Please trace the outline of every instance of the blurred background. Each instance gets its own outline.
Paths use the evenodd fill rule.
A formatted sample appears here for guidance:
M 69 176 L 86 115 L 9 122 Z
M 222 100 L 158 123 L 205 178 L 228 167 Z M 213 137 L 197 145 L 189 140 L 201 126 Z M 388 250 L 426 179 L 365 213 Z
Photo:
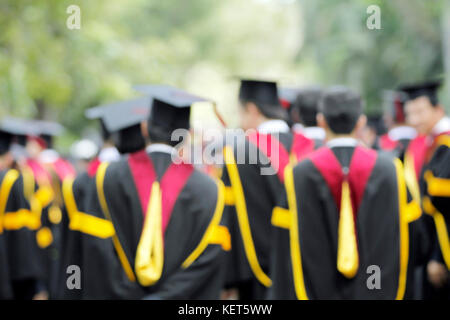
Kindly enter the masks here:
M 48 0 L 42 1 L 0 0 L 0 117 L 7 115 L 59 121 L 67 130 L 56 142 L 60 150 L 68 150 L 72 142 L 95 131 L 97 123 L 85 119 L 84 110 L 92 106 L 135 96 L 132 84 L 161 83 L 177 86 L 217 101 L 219 110 L 230 126 L 237 126 L 237 76 L 252 77 L 278 80 L 281 85 L 291 86 L 315 84 L 345 84 L 359 90 L 365 98 L 367 114 L 382 113 L 381 90 L 395 88 L 401 83 L 418 81 L 429 78 L 443 78 L 450 68 L 450 1 L 444 0 L 378 0 L 331 1 L 327 0 L 157 0 Z M 212 108 L 194 108 L 193 122 L 196 127 L 218 126 Z M 370 15 L 366 11 L 369 5 L 378 5 L 381 10 L 381 30 L 369 30 L 365 24 Z M 66 22 L 70 14 L 66 13 L 67 7 L 74 4 L 81 8 L 81 29 L 68 30 Z M 441 99 L 449 111 L 450 102 L 448 83 L 440 92 Z

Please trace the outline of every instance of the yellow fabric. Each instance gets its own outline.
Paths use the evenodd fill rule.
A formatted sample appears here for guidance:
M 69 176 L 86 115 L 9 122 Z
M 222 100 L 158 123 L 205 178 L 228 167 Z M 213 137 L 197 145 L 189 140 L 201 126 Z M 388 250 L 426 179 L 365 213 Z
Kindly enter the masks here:
M 450 240 L 446 224 L 444 217 L 433 205 L 429 197 L 424 197 L 423 202 L 424 209 L 426 213 L 432 216 L 435 224 L 438 240 L 440 247 L 446 266 L 450 271 Z
M 449 179 L 434 177 L 432 172 L 429 170 L 427 170 L 424 175 L 424 177 L 427 183 L 427 186 L 428 194 L 432 196 L 441 197 L 450 197 L 450 179 Z
M 251 232 L 243 190 L 239 175 L 238 169 L 235 161 L 233 151 L 229 146 L 225 146 L 223 151 L 225 163 L 229 175 L 234 197 L 236 204 L 236 209 L 238 221 L 246 255 L 251 269 L 257 280 L 266 287 L 270 287 L 272 283 L 271 279 L 265 273 L 260 266 L 254 245 Z
M 350 190 L 348 181 L 344 181 L 342 185 L 341 206 L 340 211 L 338 231 L 337 265 L 338 271 L 346 277 L 349 278 L 353 278 L 357 273 L 359 266 L 359 259 L 355 227 L 353 211 L 350 195 Z
M 406 206 L 406 219 L 408 223 L 410 223 L 418 219 L 419 219 L 422 214 L 422 210 L 419 204 L 414 200 L 411 200 Z
M 106 172 L 108 165 L 109 164 L 105 162 L 100 165 L 97 171 L 96 180 L 96 185 L 99 201 L 102 208 L 103 212 L 108 220 L 112 223 L 112 218 L 109 211 L 104 193 L 103 185 Z M 129 262 L 125 252 L 122 247 L 119 240 L 116 232 L 115 231 L 112 237 L 114 246 L 118 255 L 120 261 L 125 272 L 127 276 L 130 281 L 135 282 L 136 280 L 133 270 Z
M 72 190 L 73 188 L 74 179 L 72 178 L 68 178 L 63 181 L 62 190 L 64 203 L 66 208 L 69 219 L 70 221 L 72 217 L 72 216 L 76 214 L 78 210 Z
M 404 171 L 401 161 L 398 159 L 394 159 L 394 164 L 396 168 L 397 180 L 398 191 L 399 211 L 399 220 L 400 258 L 400 268 L 396 300 L 402 300 L 404 296 L 406 285 L 407 271 L 409 255 L 409 233 L 407 215 L 408 215 L 406 206 L 407 202 L 407 195 Z
M 294 166 L 298 161 L 298 160 L 294 152 L 291 152 L 289 156 L 289 163 Z
M 19 177 L 19 173 L 17 170 L 11 169 L 6 173 L 3 179 L 2 183 L 0 187 L 0 233 L 4 232 L 3 231 L 4 220 L 4 216 L 9 196 L 11 189 L 15 182 Z
M 21 209 L 15 212 L 9 212 L 5 214 L 3 223 L 5 230 L 18 230 L 25 227 L 31 230 L 37 230 L 41 225 L 40 217 L 35 214 L 29 210 L 25 209 Z
M 421 204 L 421 198 L 420 189 L 418 183 L 418 178 L 416 174 L 413 155 L 411 152 L 407 151 L 405 154 L 404 163 L 404 179 L 407 187 L 411 194 L 414 201 L 420 206 Z
M 112 237 L 115 233 L 114 226 L 110 221 L 100 218 L 91 215 L 83 212 L 77 212 L 70 221 L 69 225 L 69 229 L 75 231 L 79 231 L 86 234 L 100 238 L 104 239 Z
M 69 229 L 75 231 L 79 231 L 86 234 L 100 238 L 105 239 L 113 236 L 115 232 L 113 224 L 108 220 L 93 216 L 83 212 L 78 211 L 74 196 L 72 191 L 74 179 L 69 178 L 64 180 L 62 189 L 65 206 L 68 214 L 69 220 Z
M 53 205 L 49 208 L 48 213 L 49 221 L 54 224 L 58 224 L 61 222 L 62 218 L 62 213 L 60 208 L 56 205 Z
M 24 183 L 24 192 L 26 199 L 30 200 L 33 195 L 34 195 L 35 187 L 34 175 L 32 171 L 29 167 L 25 166 L 21 169 Z
M 286 229 L 289 229 L 291 220 L 290 212 L 289 209 L 287 209 L 280 207 L 275 207 L 272 212 L 272 215 L 271 222 L 274 226 Z
M 235 201 L 233 191 L 231 187 L 224 187 L 225 189 L 225 205 L 232 206 L 230 205 L 235 205 Z
M 152 186 L 151 190 L 151 194 L 141 237 L 136 251 L 135 266 L 135 270 L 137 278 L 140 284 L 144 286 L 150 286 L 157 282 L 160 278 L 163 270 L 164 258 L 163 238 L 162 227 L 162 197 L 159 182 L 155 181 Z
M 43 228 L 39 230 L 36 234 L 36 238 L 38 246 L 43 249 L 48 247 L 53 241 L 53 237 L 52 232 L 48 227 L 43 227 Z
M 450 148 L 450 135 L 442 135 L 438 137 L 437 143 L 438 147 L 440 145 L 444 145 Z
M 54 198 L 54 194 L 52 188 L 49 186 L 42 186 L 37 191 L 36 190 L 35 197 L 39 202 L 42 208 L 44 208 L 48 206 L 53 200 Z
M 217 198 L 216 207 L 211 221 L 204 234 L 202 239 L 199 244 L 182 264 L 182 267 L 185 268 L 189 267 L 200 255 L 204 251 L 208 244 L 214 243 L 221 244 L 225 251 L 229 243 L 229 248 L 231 248 L 231 239 L 225 237 L 227 237 L 224 230 L 220 231 L 221 230 L 219 224 L 221 220 L 225 203 L 225 188 L 221 180 L 215 180 L 217 187 Z M 223 239 L 219 239 L 215 237 L 224 237 Z M 215 241 L 223 241 L 223 243 L 218 243 Z M 229 236 L 228 229 L 226 232 Z M 223 232 L 223 235 L 219 234 Z
M 305 286 L 303 272 L 300 243 L 298 221 L 298 213 L 296 196 L 294 183 L 292 166 L 288 165 L 285 169 L 284 175 L 285 179 L 285 187 L 287 195 L 291 221 L 290 226 L 290 248 L 293 276 L 294 286 L 297 298 L 300 300 L 308 300 L 308 298 Z
M 220 225 L 214 227 L 211 233 L 211 235 L 208 243 L 211 244 L 221 245 L 222 249 L 225 251 L 229 251 L 231 248 L 231 236 L 227 227 L 222 225 Z

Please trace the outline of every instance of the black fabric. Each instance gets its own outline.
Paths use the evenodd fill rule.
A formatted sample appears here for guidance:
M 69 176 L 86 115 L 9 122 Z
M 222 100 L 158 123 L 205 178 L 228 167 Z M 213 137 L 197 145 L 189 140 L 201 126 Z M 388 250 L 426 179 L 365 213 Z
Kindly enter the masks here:
M 395 169 L 390 159 L 379 156 L 370 177 L 358 212 L 356 225 L 357 229 L 359 259 L 359 269 L 354 279 L 348 279 L 339 273 L 336 267 L 337 255 L 338 220 L 339 212 L 330 190 L 323 177 L 309 159 L 302 162 L 294 168 L 294 182 L 297 201 L 299 232 L 304 277 L 307 294 L 310 299 L 394 299 L 397 291 L 399 268 L 399 246 L 399 232 L 397 186 Z M 381 290 L 368 290 L 366 282 L 369 276 L 366 272 L 368 265 L 378 265 L 381 269 Z M 342 165 L 347 165 L 350 161 L 353 148 L 343 147 L 337 147 L 332 150 Z M 293 282 L 286 283 L 280 286 L 288 288 L 289 292 L 294 293 Z M 295 295 L 286 298 L 296 299 Z
M 38 259 L 38 255 L 37 248 L 35 244 L 35 232 L 24 227 L 17 230 L 4 230 L 1 236 L 4 240 L 6 244 L 6 256 L 4 261 L 8 263 L 6 270 L 9 270 L 9 281 L 11 285 L 14 299 L 31 299 L 36 292 L 37 282 L 41 275 L 40 270 L 37 263 Z M 21 209 L 30 210 L 29 205 L 24 195 L 23 178 L 20 176 L 13 185 L 9 194 L 6 206 L 5 213 L 14 213 Z M 0 177 L 0 185 L 3 180 L 4 174 Z
M 281 235 L 275 234 L 275 228 L 271 224 L 272 209 L 284 201 L 285 197 L 284 187 L 275 171 L 270 167 L 270 163 L 264 154 L 258 151 L 257 147 L 242 136 L 237 138 L 233 146 L 236 162 L 243 153 L 244 163 L 237 166 L 241 181 L 246 202 L 249 223 L 257 257 L 262 269 L 266 274 L 270 273 L 272 253 L 276 255 L 275 259 L 282 258 L 283 253 L 273 249 L 274 241 L 278 236 L 285 237 L 285 230 L 279 230 Z M 237 287 L 245 299 L 252 300 L 261 299 L 266 296 L 267 292 L 254 275 L 247 259 L 237 217 L 235 206 L 226 206 L 224 214 L 226 215 L 227 223 L 231 235 L 232 249 L 227 255 L 227 287 Z M 281 133 L 276 137 L 289 153 L 292 143 L 292 133 Z M 224 168 L 222 179 L 226 186 L 230 186 L 229 173 Z M 258 155 L 256 163 L 251 163 L 253 153 Z M 270 175 L 261 174 L 264 169 L 269 169 Z
M 180 194 L 176 202 L 164 236 L 164 267 L 162 277 L 155 285 L 145 288 L 134 282 L 129 281 L 118 259 L 111 239 L 101 239 L 87 235 L 83 237 L 82 254 L 84 273 L 82 298 L 87 299 L 140 299 L 151 296 L 166 299 L 195 299 L 206 298 L 213 299 L 218 298 L 223 279 L 220 275 L 222 265 L 220 261 L 221 249 L 216 245 L 210 245 L 188 269 L 181 269 L 181 264 L 197 246 L 211 220 L 215 209 L 217 197 L 217 188 L 210 178 L 195 170 Z M 143 226 L 143 213 L 127 160 L 122 161 L 111 164 L 106 173 L 104 187 L 106 199 L 118 237 L 133 268 L 137 247 Z M 156 152 L 150 154 L 158 177 L 161 177 L 171 162 L 171 155 Z M 87 197 L 87 213 L 104 218 L 98 199 L 96 190 Z

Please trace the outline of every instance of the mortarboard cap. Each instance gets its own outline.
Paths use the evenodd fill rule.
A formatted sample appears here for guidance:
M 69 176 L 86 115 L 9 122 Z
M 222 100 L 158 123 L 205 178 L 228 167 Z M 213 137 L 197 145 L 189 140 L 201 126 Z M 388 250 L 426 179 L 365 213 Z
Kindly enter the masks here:
M 112 103 L 107 105 L 106 111 L 101 117 L 106 128 L 109 132 L 113 132 L 121 130 L 139 124 L 147 119 L 149 114 L 150 106 L 151 99 L 147 97 L 140 97 L 140 98 L 129 100 Z
M 405 92 L 406 96 L 406 101 L 413 100 L 422 96 L 428 97 L 432 105 L 435 106 L 438 104 L 438 99 L 437 92 L 442 83 L 442 80 L 434 80 L 420 83 L 403 85 L 399 87 L 399 91 Z
M 168 132 L 181 128 L 186 129 L 190 128 L 189 122 L 191 105 L 197 102 L 206 102 L 211 100 L 194 95 L 180 89 L 165 85 L 138 85 L 134 87 L 137 91 L 152 96 L 153 100 L 149 118 L 149 126 L 156 126 Z
M 112 139 L 119 152 L 123 154 L 137 151 L 145 147 L 145 140 L 142 134 L 140 124 L 148 119 L 150 107 L 150 97 L 142 97 L 140 98 L 112 103 L 105 106 L 103 114 L 101 118 L 107 131 L 112 133 Z
M 262 114 L 268 118 L 280 119 L 287 120 L 287 113 L 282 107 L 279 99 L 277 86 L 276 82 L 270 81 L 259 80 L 241 79 L 241 82 L 239 92 L 239 99 L 241 103 L 252 102 L 257 106 Z
M 242 101 L 250 101 L 259 104 L 279 106 L 279 100 L 277 86 L 276 82 L 269 81 L 255 80 L 242 79 L 241 81 L 239 93 L 239 99 Z

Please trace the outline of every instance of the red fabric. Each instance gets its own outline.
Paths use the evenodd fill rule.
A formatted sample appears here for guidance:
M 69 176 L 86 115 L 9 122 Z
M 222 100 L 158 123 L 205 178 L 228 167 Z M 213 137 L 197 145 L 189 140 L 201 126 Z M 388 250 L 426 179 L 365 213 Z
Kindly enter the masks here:
M 88 167 L 87 172 L 90 177 L 94 177 L 95 176 L 98 169 L 101 163 L 101 162 L 97 156 L 96 158 L 91 161 L 88 165 Z
M 365 191 L 366 186 L 375 164 L 377 157 L 377 152 L 359 146 L 355 148 L 350 164 L 348 178 L 351 196 L 354 215 L 355 220 Z M 309 157 L 324 179 L 329 187 L 338 208 L 340 208 L 341 202 L 342 183 L 344 178 L 341 165 L 331 149 L 324 147 L 313 153 Z
M 143 212 L 143 216 L 145 217 L 148 204 L 150 196 L 152 183 L 156 180 L 157 177 L 151 160 L 144 150 L 142 150 L 135 153 L 131 153 L 128 158 L 128 162 L 133 178 L 134 183 L 137 189 Z
M 64 179 L 69 178 L 73 178 L 76 176 L 76 172 L 74 168 L 70 162 L 62 158 L 58 158 L 55 162 L 52 163 L 53 168 L 56 173 L 61 181 L 64 181 Z
M 408 147 L 407 152 L 411 154 L 414 160 L 414 163 L 416 174 L 417 179 L 419 179 L 421 172 L 422 168 L 425 163 L 428 147 L 426 141 L 426 137 L 424 136 L 418 136 L 410 142 Z
M 162 230 L 164 234 L 170 219 L 171 214 L 176 201 L 180 193 L 186 184 L 194 169 L 192 165 L 181 163 L 183 164 L 176 164 L 172 163 L 166 171 L 160 182 L 161 191 L 162 193 Z M 132 154 L 128 157 L 128 161 L 141 204 L 144 217 L 145 217 L 151 193 L 151 187 L 157 176 L 151 159 L 144 150 Z
M 257 132 L 247 136 L 247 139 L 257 147 L 270 161 L 272 166 L 276 171 L 279 178 L 281 182 L 284 182 L 284 171 L 285 167 L 289 164 L 289 154 L 282 144 L 275 138 L 269 134 L 264 134 Z M 272 154 L 272 150 L 279 151 L 275 154 Z
M 391 139 L 390 138 L 388 134 L 385 134 L 380 137 L 380 148 L 383 150 L 389 151 L 394 149 L 397 147 L 398 143 L 398 142 Z
M 36 181 L 40 184 L 44 179 L 48 182 L 52 181 L 51 180 L 51 176 L 48 172 L 37 160 L 31 159 L 26 159 L 26 164 L 32 171 Z
M 297 159 L 297 162 L 301 160 L 309 154 L 314 151 L 314 147 L 315 145 L 314 140 L 307 137 L 301 133 L 299 132 L 295 132 L 293 138 L 293 142 L 291 150 L 295 155 Z
M 289 109 L 291 105 L 291 104 L 288 100 L 284 99 L 279 99 L 281 105 L 283 109 Z
M 171 164 L 165 173 L 160 182 L 162 194 L 162 227 L 164 232 L 167 226 L 170 219 L 170 216 L 176 201 L 180 193 L 186 184 L 194 169 L 192 165 L 182 163 L 178 165 L 174 164 Z
M 48 146 L 46 141 L 42 138 L 38 136 L 34 136 L 30 135 L 26 138 L 28 138 L 28 140 L 37 142 L 40 146 L 41 148 L 46 149 L 47 149 Z

